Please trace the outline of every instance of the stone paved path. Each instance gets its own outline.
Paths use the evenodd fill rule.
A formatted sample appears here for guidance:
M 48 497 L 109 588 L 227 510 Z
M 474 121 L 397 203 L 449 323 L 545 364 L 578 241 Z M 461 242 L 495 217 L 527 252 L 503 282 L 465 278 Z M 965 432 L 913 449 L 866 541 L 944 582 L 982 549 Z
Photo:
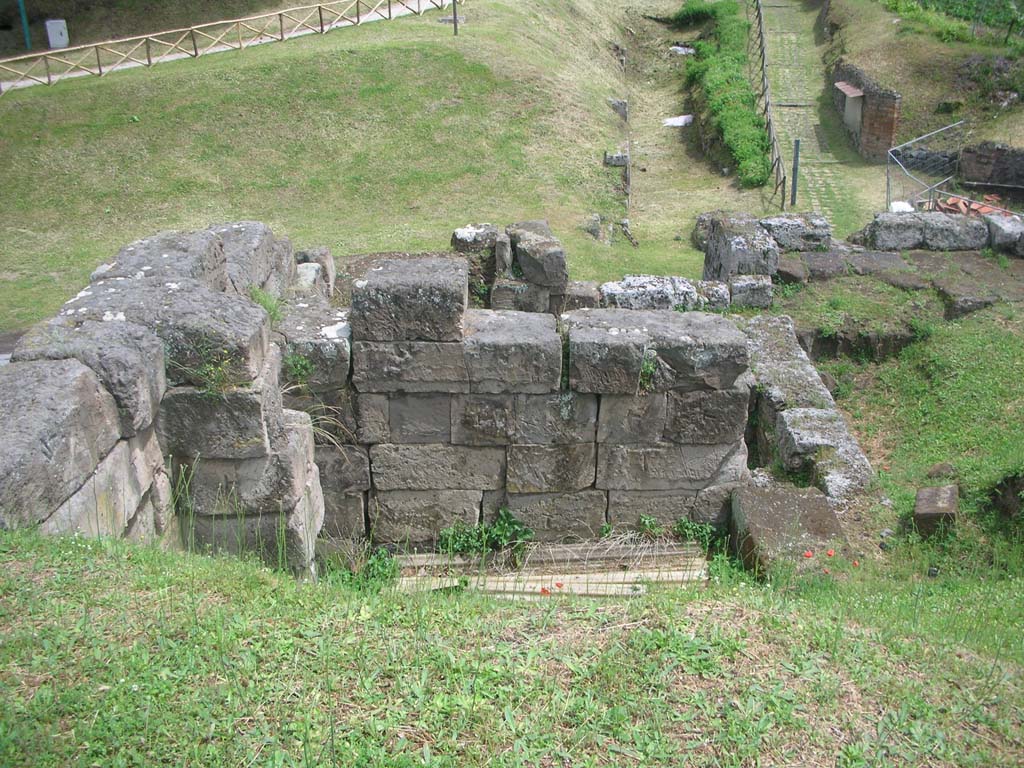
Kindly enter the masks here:
M 834 221 L 848 219 L 852 224 L 860 218 L 866 223 L 877 206 L 884 203 L 884 166 L 869 165 L 857 156 L 843 130 L 827 89 L 823 59 L 828 44 L 815 32 L 819 10 L 817 5 L 795 0 L 763 0 L 774 115 L 787 172 L 791 177 L 794 139 L 801 139 L 801 163 L 796 210 L 818 210 Z

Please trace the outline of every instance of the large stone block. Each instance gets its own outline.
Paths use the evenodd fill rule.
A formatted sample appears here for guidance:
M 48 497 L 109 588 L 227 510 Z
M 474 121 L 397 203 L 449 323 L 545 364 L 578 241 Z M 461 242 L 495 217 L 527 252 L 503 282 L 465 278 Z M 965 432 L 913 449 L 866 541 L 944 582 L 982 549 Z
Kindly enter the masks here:
M 92 282 L 107 281 L 119 278 L 126 279 L 143 279 L 156 281 L 195 280 L 218 292 L 226 290 L 228 283 L 224 245 L 219 235 L 212 231 L 179 232 L 175 231 L 166 231 L 132 243 L 122 248 L 111 263 L 102 265 L 93 272 Z
M 369 507 L 370 534 L 374 543 L 394 545 L 401 549 L 412 549 L 433 547 L 440 532 L 458 522 L 473 526 L 479 522 L 482 494 L 480 490 L 436 490 L 432 491 L 378 491 L 371 497 Z
M 581 281 L 569 281 L 564 293 L 552 293 L 550 298 L 548 311 L 552 314 L 557 315 L 573 310 L 589 308 L 596 308 L 601 306 L 601 294 L 597 282 Z
M 716 531 L 724 532 L 728 525 L 731 494 L 737 483 L 725 485 L 715 485 L 699 491 L 609 491 L 608 521 L 616 529 L 636 530 L 641 528 L 640 519 L 652 519 L 669 530 L 680 520 L 684 519 L 699 523 L 711 525 Z
M 284 427 L 271 437 L 269 454 L 261 457 L 240 459 L 211 458 L 201 454 L 196 461 L 184 465 L 180 471 L 189 474 L 187 485 L 190 495 L 191 512 L 196 515 L 233 515 L 272 514 L 293 509 L 304 492 L 314 459 L 314 444 L 312 422 L 307 414 L 296 411 L 284 410 L 282 418 Z
M 841 414 L 836 410 L 797 408 L 778 413 L 776 428 L 780 458 L 785 468 L 792 471 L 811 471 L 816 485 L 831 498 L 844 499 L 868 486 L 873 480 L 873 472 L 867 459 L 849 431 Z
M 988 215 L 983 217 L 988 227 L 991 247 L 996 251 L 1024 257 L 1024 219 L 1018 216 Z
M 606 282 L 599 287 L 604 307 L 637 310 L 672 310 L 678 307 L 690 310 L 697 308 L 698 294 L 693 282 L 684 278 L 648 275 L 626 275 L 622 280 L 615 282 Z
M 463 333 L 463 318 L 468 302 L 468 264 L 464 258 L 425 257 L 411 260 L 382 260 L 374 263 L 363 278 L 354 281 L 352 288 L 352 310 L 350 318 L 355 339 L 361 341 L 423 341 L 446 342 L 461 340 Z
M 532 283 L 550 288 L 554 293 L 564 293 L 568 282 L 568 273 L 564 249 L 561 244 L 553 235 L 546 222 L 525 222 L 509 227 L 508 232 L 511 239 L 514 252 L 515 263 L 519 265 L 525 279 Z
M 366 494 L 361 492 L 342 494 L 337 493 L 327 484 L 322 481 L 325 503 L 324 523 L 320 533 L 320 538 L 333 539 L 351 539 L 358 540 L 368 538 L 366 519 Z
M 175 387 L 168 390 L 161 403 L 156 424 L 161 443 L 168 453 L 181 457 L 215 459 L 246 459 L 267 456 L 270 449 L 270 435 L 280 426 L 283 406 L 279 385 L 280 351 L 274 346 L 258 379 L 246 386 L 228 388 L 222 391 L 207 390 L 189 386 Z
M 607 496 L 604 491 L 590 489 L 574 493 L 558 494 L 510 494 L 507 498 L 507 507 L 513 516 L 533 530 L 535 540 L 542 542 L 567 542 L 591 540 L 599 538 L 606 520 Z
M 595 478 L 596 447 L 594 443 L 567 445 L 512 445 L 508 450 L 508 471 L 506 487 L 510 493 L 540 493 L 577 491 L 593 485 Z
M 390 442 L 390 407 L 388 395 L 360 393 L 354 397 L 357 442 L 365 444 L 385 443 Z
M 515 278 L 499 277 L 492 287 L 490 297 L 490 305 L 492 309 L 514 311 L 541 313 L 548 312 L 550 304 L 550 290 L 546 287 Z
M 673 390 L 722 389 L 730 387 L 747 368 L 748 356 L 745 338 L 729 320 L 713 314 L 602 309 L 569 312 L 562 318 L 569 329 L 570 383 L 575 391 L 614 394 L 632 394 Z
M 325 246 L 317 246 L 312 248 L 300 250 L 295 253 L 295 261 L 298 267 L 304 264 L 314 264 L 320 267 L 319 278 L 322 284 L 322 293 L 329 297 L 333 296 L 335 290 L 337 270 L 336 264 L 330 249 Z
M 451 240 L 451 248 L 457 252 L 470 253 L 493 249 L 499 234 L 499 230 L 495 225 L 483 223 L 481 224 L 469 224 L 454 231 Z
M 87 321 L 78 325 L 60 318 L 37 324 L 20 339 L 12 357 L 13 361 L 76 359 L 93 370 L 103 385 L 116 401 L 120 417 L 122 437 L 131 437 L 151 425 L 166 387 L 166 382 L 163 344 L 153 333 L 133 323 Z
M 733 442 L 742 438 L 747 424 L 752 388 L 754 384 L 752 375 L 744 374 L 729 390 L 715 390 L 667 393 L 667 416 L 663 436 L 666 441 L 684 444 L 721 444 Z
M 282 403 L 284 408 L 308 413 L 314 425 L 314 438 L 317 445 L 354 444 L 366 442 L 359 437 L 356 415 L 356 393 L 349 388 L 338 389 L 314 394 L 292 386 L 285 386 L 282 391 Z
M 515 425 L 514 395 L 454 395 L 451 404 L 451 440 L 456 445 L 506 445 L 511 443 Z
M 315 448 L 315 461 L 319 468 L 321 485 L 326 497 L 329 492 L 333 494 L 351 494 L 370 490 L 370 469 L 368 448 L 360 446 L 328 446 L 322 445 Z
M 945 485 L 947 486 L 921 488 L 917 491 L 915 502 L 913 517 L 915 528 L 922 537 L 928 538 L 944 530 L 949 530 L 955 525 L 959 503 L 959 493 L 957 484 Z
M 196 516 L 189 520 L 184 535 L 188 544 L 202 551 L 224 552 L 235 555 L 254 551 L 271 567 L 286 568 L 298 574 L 308 574 L 312 568 L 316 539 L 324 522 L 324 501 L 315 464 L 300 499 L 292 510 L 248 516 L 208 517 Z
M 747 484 L 732 493 L 732 517 L 730 529 L 733 546 L 747 568 L 761 575 L 768 573 L 773 566 L 785 561 L 795 567 L 804 561 L 803 553 L 809 551 L 814 555 L 823 552 L 830 547 L 839 548 L 846 543 L 838 521 L 825 496 L 817 489 L 783 486 L 768 482 L 762 487 Z
M 610 490 L 686 490 L 697 491 L 712 485 L 735 482 L 743 478 L 746 468 L 746 452 L 744 444 L 703 445 L 689 446 L 663 443 L 655 445 L 622 445 L 600 444 L 598 450 L 596 487 Z
M 668 412 L 665 392 L 646 395 L 602 395 L 600 403 L 600 410 L 597 434 L 597 441 L 603 443 L 654 443 L 662 441 Z
M 452 420 L 451 415 L 451 396 L 446 394 L 398 394 L 390 396 L 389 413 L 389 441 L 396 443 L 446 443 L 451 441 Z
M 703 280 L 727 281 L 732 276 L 738 274 L 774 275 L 778 268 L 779 246 L 755 217 L 745 214 L 724 214 L 711 220 L 705 253 Z
M 496 490 L 505 486 L 505 449 L 497 447 L 474 447 L 437 444 L 399 445 L 395 444 L 379 444 L 369 448 L 374 487 L 380 490 L 439 490 L 443 489 Z
M 210 226 L 210 230 L 222 240 L 225 260 L 228 290 L 242 296 L 249 297 L 253 288 L 262 288 L 270 278 L 274 270 L 276 262 L 276 239 L 270 228 L 264 223 L 253 221 L 243 221 Z
M 783 214 L 761 219 L 760 224 L 774 239 L 782 251 L 817 251 L 826 250 L 831 247 L 831 225 L 825 217 L 816 213 L 808 214 Z
M 875 215 L 874 220 L 866 227 L 867 243 L 871 246 L 883 251 L 897 251 L 917 249 L 924 246 L 924 224 L 917 213 L 893 213 L 883 212 Z
M 118 410 L 115 401 L 106 391 L 93 371 L 76 360 L 15 363 L 0 367 L 0 421 L 3 425 L 3 440 L 0 444 L 0 528 L 14 528 L 33 525 L 45 519 L 82 486 L 117 442 L 120 434 Z
M 128 440 L 119 441 L 99 464 L 83 485 L 51 514 L 40 526 L 40 531 L 47 534 L 61 534 L 76 533 L 91 536 L 123 537 L 129 524 L 143 505 L 156 477 L 163 473 L 163 458 L 153 430 L 149 429 Z
M 243 297 L 216 292 L 198 281 L 183 278 L 178 280 L 134 280 L 123 278 L 99 279 L 65 304 L 59 316 L 62 321 L 81 323 L 88 320 L 109 322 L 128 321 L 148 328 L 165 343 L 167 383 L 206 386 L 212 379 L 238 383 L 250 381 L 260 373 L 268 348 L 269 319 L 265 310 Z
M 274 297 L 280 297 L 287 293 L 296 276 L 297 266 L 291 242 L 285 236 L 276 240 L 273 250 L 273 269 L 267 280 L 261 288 Z
M 771 278 L 763 275 L 737 275 L 730 279 L 729 285 L 731 305 L 737 307 L 768 308 L 772 305 L 773 289 Z
M 598 412 L 597 396 L 571 392 L 560 392 L 544 395 L 518 395 L 515 399 L 515 425 L 514 434 L 515 442 L 521 444 L 566 444 L 594 442 Z
M 473 393 L 545 393 L 559 390 L 562 360 L 562 346 L 554 318 L 550 315 L 503 311 L 469 310 L 466 314 L 466 334 L 464 343 L 465 363 Z
M 956 214 L 947 214 L 939 212 L 924 212 L 916 214 L 923 223 L 923 231 L 924 247 L 932 250 L 947 251 L 970 250 L 980 250 L 988 246 L 989 240 L 988 226 L 983 220 L 975 216 Z
M 421 392 L 470 393 L 470 376 L 463 344 L 430 342 L 370 342 L 356 341 L 353 345 L 353 385 L 360 393 Z
M 283 316 L 275 329 L 284 339 L 283 379 L 290 385 L 316 393 L 329 391 L 345 387 L 349 376 L 351 360 L 351 328 L 348 322 L 348 310 L 332 307 L 326 299 L 317 294 L 294 298 L 282 306 Z

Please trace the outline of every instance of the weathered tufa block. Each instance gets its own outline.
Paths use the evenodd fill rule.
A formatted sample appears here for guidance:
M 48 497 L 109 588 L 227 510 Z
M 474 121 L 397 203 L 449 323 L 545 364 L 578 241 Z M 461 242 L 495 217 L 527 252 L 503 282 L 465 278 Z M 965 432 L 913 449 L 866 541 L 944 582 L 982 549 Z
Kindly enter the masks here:
M 188 521 L 189 530 L 185 531 L 186 540 L 198 549 L 237 555 L 247 552 L 256 552 L 264 562 L 273 567 L 285 567 L 297 574 L 306 575 L 312 571 L 316 540 L 324 521 L 324 502 L 316 466 L 314 464 L 301 497 L 293 509 L 274 513 L 243 516 L 212 517 L 196 516 Z
M 283 317 L 275 329 L 284 338 L 283 379 L 291 385 L 316 393 L 332 391 L 346 386 L 351 364 L 351 328 L 348 322 L 348 310 L 334 308 L 319 293 L 292 299 L 283 305 Z
M 655 393 L 647 395 L 605 395 L 601 397 L 597 436 L 597 442 L 614 444 L 631 443 L 655 443 L 661 441 L 665 430 L 667 414 L 666 393 Z
M 340 494 L 333 493 L 325 484 L 324 489 L 325 506 L 324 523 L 320 533 L 320 539 L 346 539 L 359 540 L 368 538 L 366 519 L 366 493 Z
M 873 472 L 867 459 L 848 430 L 843 418 L 837 410 L 798 408 L 784 411 L 778 414 L 776 428 L 780 458 L 785 468 L 791 471 L 811 471 L 816 485 L 830 497 L 841 499 L 868 486 L 873 481 Z
M 742 439 L 747 423 L 754 378 L 749 373 L 743 375 L 730 389 L 686 392 L 671 392 L 667 393 L 667 409 L 663 438 L 671 442 L 685 444 L 724 444 Z
M 564 293 L 568 282 L 568 273 L 565 254 L 560 242 L 556 239 L 546 221 L 528 221 L 508 226 L 506 231 L 510 238 L 513 249 L 515 263 L 519 265 L 525 279 L 530 282 L 550 288 L 554 293 Z
M 551 315 L 518 312 L 471 310 L 466 312 L 466 333 L 464 342 L 465 364 L 473 393 L 545 393 L 559 390 L 562 359 L 561 338 L 557 332 L 555 319 Z
M 994 250 L 1020 257 L 1024 257 L 1024 220 L 1017 216 L 1010 216 L 990 214 L 983 217 L 988 227 L 991 246 Z
M 547 287 L 541 286 L 522 280 L 506 277 L 498 277 L 492 287 L 490 297 L 491 308 L 495 310 L 505 310 L 540 313 L 548 312 L 550 301 L 550 291 Z
M 595 477 L 596 446 L 592 443 L 567 445 L 512 445 L 508 450 L 508 472 L 506 486 L 509 493 L 538 493 L 578 491 L 593 485 Z
M 451 441 L 451 396 L 446 394 L 397 394 L 390 397 L 389 410 L 389 441 L 396 443 L 446 443 Z
M 730 297 L 732 306 L 737 307 L 766 308 L 772 306 L 773 290 L 771 278 L 763 275 L 739 275 L 731 278 L 729 282 Z
M 470 393 L 470 377 L 463 344 L 430 342 L 370 342 L 356 341 L 353 345 L 353 365 L 352 384 L 360 393 L 419 392 Z
M 541 542 L 567 542 L 591 540 L 599 537 L 606 520 L 607 496 L 604 491 L 591 489 L 567 494 L 512 494 L 507 497 L 507 507 L 514 516 L 534 531 L 534 539 Z
M 724 531 L 728 524 L 731 493 L 736 484 L 712 486 L 696 492 L 675 490 L 663 491 L 609 491 L 608 521 L 614 529 L 636 530 L 640 528 L 640 519 L 650 519 L 669 530 L 680 520 L 686 519 L 695 522 L 709 524 L 717 530 Z
M 845 545 L 845 539 L 838 521 L 825 496 L 817 489 L 779 485 L 769 482 L 762 487 L 747 485 L 735 490 L 732 495 L 731 537 L 734 548 L 747 568 L 760 575 L 766 574 L 775 564 L 786 561 L 798 566 L 804 559 L 803 553 L 809 551 L 813 555 L 822 553 L 831 547 L 837 549 Z
M 114 398 L 119 411 L 122 437 L 130 437 L 150 427 L 166 388 L 166 382 L 163 344 L 153 333 L 133 323 L 87 321 L 79 325 L 67 320 L 57 318 L 36 325 L 20 339 L 11 361 L 76 359 L 91 369 Z
M 499 234 L 499 229 L 495 225 L 483 223 L 485 224 L 469 224 L 454 231 L 451 240 L 451 246 L 454 251 L 465 253 L 470 253 L 482 251 L 494 248 Z
M 747 214 L 724 214 L 711 219 L 705 252 L 703 280 L 728 281 L 734 274 L 774 275 L 778 268 L 779 246 L 756 218 Z
M 336 279 L 336 263 L 330 250 L 325 246 L 318 246 L 313 248 L 301 250 L 295 253 L 295 261 L 297 265 L 314 264 L 320 266 L 319 279 L 322 284 L 323 293 L 328 297 L 334 294 Z
M 168 389 L 161 403 L 156 424 L 160 441 L 166 452 L 181 457 L 215 459 L 248 459 L 266 456 L 270 450 L 270 436 L 275 429 L 280 427 L 283 406 L 279 385 L 280 353 L 276 346 L 268 357 L 261 376 L 247 386 L 226 388 L 222 391 L 187 386 Z
M 761 219 L 760 224 L 774 239 L 782 251 L 815 251 L 828 250 L 831 246 L 831 227 L 827 219 L 818 213 L 808 214 L 783 214 Z
M 917 491 L 913 516 L 915 527 L 922 537 L 928 538 L 943 530 L 949 530 L 955 525 L 958 511 L 959 499 L 958 485 L 952 484 L 944 486 L 922 488 Z
M 596 487 L 610 490 L 700 490 L 709 486 L 738 482 L 746 474 L 746 452 L 744 444 L 706 445 L 688 446 L 662 443 L 653 445 L 620 445 L 600 444 L 598 450 Z
M 425 257 L 411 260 L 384 260 L 374 263 L 363 278 L 355 281 L 352 287 L 352 309 L 350 317 L 354 338 L 358 341 L 394 342 L 399 341 L 430 341 L 437 342 L 460 341 L 463 335 L 463 318 L 468 302 L 468 264 L 464 258 Z
M 8 529 L 34 525 L 44 520 L 80 488 L 118 441 L 120 431 L 118 411 L 114 400 L 103 388 L 95 373 L 77 360 L 14 363 L 0 367 L 0 420 L 3 424 L 4 438 L 0 446 L 0 528 Z
M 122 248 L 111 263 L 102 265 L 94 271 L 91 278 L 93 283 L 118 279 L 143 279 L 158 282 L 182 280 L 195 280 L 218 292 L 226 290 L 228 286 L 225 251 L 221 238 L 214 231 L 179 232 L 167 231 L 132 243 Z
M 878 213 L 866 229 L 866 240 L 869 245 L 882 251 L 897 251 L 919 249 L 950 251 L 963 250 L 980 250 L 989 244 L 989 227 L 985 221 L 976 217 L 957 214 L 947 214 L 940 212 L 916 212 L 912 213 Z
M 227 278 L 227 289 L 240 296 L 249 297 L 253 288 L 262 289 L 274 272 L 277 260 L 277 240 L 268 226 L 260 222 L 244 221 L 211 226 L 209 230 L 221 238 L 223 246 Z
M 479 519 L 483 492 L 476 490 L 436 490 L 432 491 L 377 491 L 370 499 L 369 508 L 370 534 L 374 543 L 393 545 L 401 549 L 431 548 L 435 545 L 439 532 L 459 522 L 469 525 L 477 525 Z
M 505 487 L 505 449 L 496 447 L 473 447 L 438 444 L 406 445 L 380 444 L 370 447 L 370 457 L 374 486 L 379 490 L 437 490 L 448 489 L 497 490 Z
M 89 320 L 107 322 L 128 321 L 148 328 L 164 342 L 166 357 L 166 376 L 169 384 L 190 384 L 202 386 L 212 370 L 225 379 L 238 382 L 253 380 L 262 368 L 268 347 L 269 319 L 266 312 L 247 298 L 213 291 L 205 285 L 191 279 L 169 280 L 139 280 L 113 278 L 98 280 L 65 304 L 59 316 L 60 321 L 79 323 Z
M 91 536 L 121 537 L 125 535 L 130 522 L 144 504 L 157 476 L 164 474 L 163 459 L 153 431 L 149 429 L 130 439 L 118 442 L 99 464 L 83 485 L 42 523 L 39 530 L 46 534 L 64 534 L 75 533 Z
M 370 469 L 367 449 L 356 446 L 317 446 L 315 458 L 319 471 L 325 506 L 324 525 L 320 535 L 327 538 L 346 539 L 366 538 L 367 534 L 365 520 L 365 493 L 370 487 Z
M 188 482 L 190 510 L 194 515 L 221 515 L 272 514 L 293 509 L 304 492 L 314 459 L 314 446 L 312 422 L 308 414 L 286 410 L 282 414 L 283 429 L 272 435 L 270 452 L 266 456 L 242 459 L 220 459 L 202 455 L 184 470 L 191 474 Z
M 557 315 L 579 309 L 589 309 L 601 307 L 601 294 L 597 282 L 581 281 L 569 281 L 564 293 L 551 293 L 548 311 L 552 314 Z
M 511 443 L 515 425 L 514 395 L 457 395 L 452 397 L 451 406 L 451 441 L 457 445 L 506 445 Z
M 574 390 L 581 392 L 624 394 L 731 387 L 738 376 L 746 370 L 748 357 L 745 337 L 729 320 L 718 316 L 699 312 L 688 313 L 602 309 L 571 312 L 562 317 L 569 329 L 570 383 Z
M 518 395 L 515 399 L 515 423 L 514 432 L 515 442 L 522 444 L 566 444 L 594 442 L 598 410 L 597 396 L 571 392 L 560 392 L 546 395 Z
M 505 274 L 512 268 L 513 260 L 511 241 L 509 235 L 502 233 L 496 236 L 494 248 L 495 254 L 495 266 L 496 274 L 500 276 Z

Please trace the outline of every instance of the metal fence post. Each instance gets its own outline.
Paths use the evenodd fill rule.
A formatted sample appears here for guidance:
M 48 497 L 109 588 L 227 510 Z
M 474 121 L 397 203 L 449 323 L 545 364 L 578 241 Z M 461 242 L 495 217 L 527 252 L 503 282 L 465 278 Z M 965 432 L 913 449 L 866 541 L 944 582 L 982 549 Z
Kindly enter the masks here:
M 195 58 L 198 58 L 199 54 L 196 40 L 194 28 L 193 27 L 190 31 L 191 40 L 193 45 L 194 55 Z
M 453 0 L 452 5 L 453 13 L 453 17 L 454 35 L 458 36 L 459 27 L 458 8 L 458 0 Z
M 324 34 L 325 30 L 324 28 L 323 7 L 322 5 L 318 5 L 319 25 L 321 34 Z
M 790 203 L 791 207 L 795 206 L 797 202 L 797 194 L 799 173 L 800 139 L 794 139 L 794 154 Z
M 149 36 L 145 40 L 145 46 L 147 62 L 147 66 L 152 67 L 151 45 Z

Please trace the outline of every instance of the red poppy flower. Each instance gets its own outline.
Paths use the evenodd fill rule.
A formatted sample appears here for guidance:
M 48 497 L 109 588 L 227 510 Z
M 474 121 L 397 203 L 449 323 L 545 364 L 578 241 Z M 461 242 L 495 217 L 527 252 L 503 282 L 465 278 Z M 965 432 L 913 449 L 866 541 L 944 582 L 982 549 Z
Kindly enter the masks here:
M 561 582 L 556 582 L 555 584 L 556 588 L 561 589 L 563 588 L 564 584 Z
M 823 568 L 823 573 L 827 575 L 831 573 L 830 572 L 829 568 Z
M 813 552 L 810 550 L 808 550 L 803 553 L 803 557 L 805 558 L 809 558 L 813 557 Z
M 541 587 L 540 592 L 541 595 L 547 596 L 551 594 L 550 590 L 549 589 L 545 587 Z
M 833 549 L 829 549 L 826 554 L 830 558 L 834 556 L 835 552 Z
M 860 565 L 858 560 L 854 560 L 851 564 L 855 567 L 859 567 L 859 565 Z

